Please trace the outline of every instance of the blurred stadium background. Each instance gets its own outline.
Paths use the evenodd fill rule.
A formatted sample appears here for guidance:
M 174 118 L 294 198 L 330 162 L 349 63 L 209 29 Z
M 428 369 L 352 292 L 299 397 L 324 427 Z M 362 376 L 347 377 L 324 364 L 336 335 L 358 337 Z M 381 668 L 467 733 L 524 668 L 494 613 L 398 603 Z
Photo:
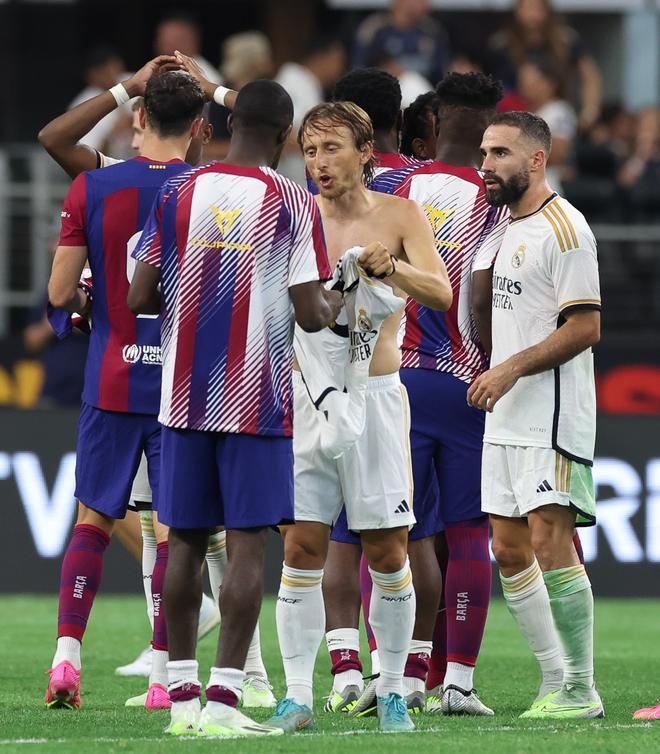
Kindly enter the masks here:
M 306 109 L 328 93 L 337 77 L 357 62 L 385 66 L 418 93 L 448 70 L 484 70 L 504 77 L 509 105 L 546 112 L 558 144 L 555 177 L 565 196 L 586 214 L 598 239 L 603 293 L 603 338 L 596 350 L 600 415 L 595 472 L 599 503 L 599 526 L 583 532 L 584 548 L 597 595 L 657 597 L 660 554 L 660 145 L 660 0 L 554 0 L 555 15 L 542 14 L 532 34 L 511 0 L 230 0 L 173 4 L 119 0 L 0 0 L 0 67 L 3 85 L 0 115 L 0 498 L 2 505 L 0 544 L 4 566 L 0 571 L 0 592 L 57 592 L 60 562 L 74 516 L 73 477 L 77 411 L 86 345 L 83 337 L 58 344 L 43 322 L 45 288 L 62 199 L 70 182 L 36 142 L 39 129 L 81 96 L 112 85 L 173 41 L 181 50 L 204 57 L 218 77 L 237 87 L 256 77 L 273 76 L 289 83 L 298 107 Z M 107 559 L 104 592 L 139 592 L 138 567 L 115 542 Z M 114 156 L 130 156 L 130 130 L 122 114 L 95 136 L 95 145 Z M 215 112 L 216 136 L 207 156 L 221 156 L 226 146 L 222 111 Z M 280 565 L 274 536 L 267 585 L 274 590 Z M 302 182 L 302 164 L 293 150 L 282 168 Z M 416 20 L 403 37 L 394 32 L 402 7 Z M 542 0 L 522 0 L 528 8 L 544 7 Z M 165 29 L 160 22 L 168 14 L 179 14 Z

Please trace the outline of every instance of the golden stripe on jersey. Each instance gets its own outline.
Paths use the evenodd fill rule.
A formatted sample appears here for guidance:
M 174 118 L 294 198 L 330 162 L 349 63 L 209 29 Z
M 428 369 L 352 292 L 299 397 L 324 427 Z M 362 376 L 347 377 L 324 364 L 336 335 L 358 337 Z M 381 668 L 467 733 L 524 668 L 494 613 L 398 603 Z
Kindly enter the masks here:
M 541 211 L 552 227 L 562 253 L 568 251 L 578 248 L 579 244 L 576 232 L 571 221 L 557 199 L 554 199 Z
M 592 305 L 600 307 L 601 305 L 601 299 L 578 299 L 576 300 L 572 300 L 562 303 L 559 307 L 560 312 L 568 308 L 575 306 Z
M 555 489 L 560 492 L 570 492 L 570 488 L 572 465 L 572 461 L 560 454 L 556 452 L 555 471 Z

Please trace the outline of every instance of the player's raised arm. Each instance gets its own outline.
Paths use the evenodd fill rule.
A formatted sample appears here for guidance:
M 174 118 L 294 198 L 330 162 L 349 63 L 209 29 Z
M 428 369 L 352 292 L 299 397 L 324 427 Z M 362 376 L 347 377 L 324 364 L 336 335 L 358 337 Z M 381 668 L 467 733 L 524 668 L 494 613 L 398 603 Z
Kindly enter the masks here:
M 143 95 L 148 79 L 158 71 L 179 68 L 179 63 L 173 56 L 161 55 L 151 60 L 126 81 L 84 102 L 50 121 L 38 134 L 39 142 L 60 166 L 73 178 L 82 172 L 100 167 L 99 153 L 91 147 L 78 142 L 96 126 L 99 121 L 129 99 Z
M 434 236 L 430 225 L 422 210 L 415 202 L 400 198 L 397 202 L 397 210 L 400 214 L 400 224 L 404 231 L 402 243 L 408 261 L 393 257 L 383 245 L 378 243 L 367 246 L 360 258 L 360 264 L 370 271 L 374 277 L 388 277 L 391 283 L 400 288 L 417 302 L 432 309 L 445 311 L 450 308 L 453 296 L 445 264 L 435 248 Z
M 218 105 L 223 106 L 230 110 L 234 110 L 235 102 L 239 92 L 216 84 L 206 79 L 200 67 L 194 59 L 176 50 L 175 53 L 176 59 L 183 68 L 198 81 L 208 101 L 215 101 Z

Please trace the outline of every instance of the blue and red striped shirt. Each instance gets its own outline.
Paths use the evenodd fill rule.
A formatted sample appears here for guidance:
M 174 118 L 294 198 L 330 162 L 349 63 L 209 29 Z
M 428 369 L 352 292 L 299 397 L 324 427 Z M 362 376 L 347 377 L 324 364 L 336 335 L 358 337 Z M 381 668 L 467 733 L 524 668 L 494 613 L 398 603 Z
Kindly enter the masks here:
M 63 207 L 60 246 L 86 246 L 94 283 L 92 324 L 82 400 L 92 406 L 106 410 L 131 413 L 157 414 L 160 400 L 161 372 L 160 323 L 158 317 L 144 316 L 136 317 L 125 303 L 135 263 L 130 254 L 137 244 L 158 192 L 167 179 L 190 167 L 182 161 L 156 162 L 141 156 L 109 167 L 80 174 L 72 183 Z
M 293 310 L 288 291 L 290 287 L 331 277 L 319 209 L 313 197 L 298 185 L 267 168 L 212 163 L 169 180 L 160 193 L 140 243 L 133 253 L 135 259 L 160 268 L 163 364 L 162 394 L 159 420 L 167 427 L 256 435 L 292 436 L 292 411 Z
M 445 313 L 430 309 L 408 298 L 401 332 L 402 367 L 417 367 L 447 372 L 466 382 L 471 382 L 486 367 L 487 359 L 480 343 L 470 306 L 470 288 L 472 271 L 491 267 L 508 223 L 508 210 L 487 205 L 484 182 L 478 170 L 466 167 L 456 167 L 436 161 L 386 172 L 375 179 L 371 189 L 415 200 L 423 208 L 433 228 L 437 249 L 446 265 L 453 294 L 453 306 Z

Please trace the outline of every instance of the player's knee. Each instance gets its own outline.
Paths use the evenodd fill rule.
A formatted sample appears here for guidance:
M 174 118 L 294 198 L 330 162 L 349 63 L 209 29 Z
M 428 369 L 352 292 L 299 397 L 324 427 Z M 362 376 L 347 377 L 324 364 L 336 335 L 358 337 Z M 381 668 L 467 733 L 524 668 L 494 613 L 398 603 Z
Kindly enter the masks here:
M 285 562 L 287 566 L 302 570 L 318 570 L 324 567 L 325 554 L 324 550 L 314 540 L 295 536 L 294 537 L 292 532 L 287 535 L 285 543 Z
M 525 547 L 519 544 L 501 540 L 494 538 L 492 545 L 493 554 L 501 570 L 510 570 L 517 572 L 526 568 L 533 559 L 532 553 Z
M 366 553 L 367 560 L 371 569 L 380 573 L 395 573 L 403 569 L 406 563 L 407 555 L 405 546 L 375 546 L 372 544 Z
M 115 520 L 90 508 L 79 500 L 77 521 L 77 525 L 83 524 L 93 526 L 100 529 L 110 536 L 113 532 Z

